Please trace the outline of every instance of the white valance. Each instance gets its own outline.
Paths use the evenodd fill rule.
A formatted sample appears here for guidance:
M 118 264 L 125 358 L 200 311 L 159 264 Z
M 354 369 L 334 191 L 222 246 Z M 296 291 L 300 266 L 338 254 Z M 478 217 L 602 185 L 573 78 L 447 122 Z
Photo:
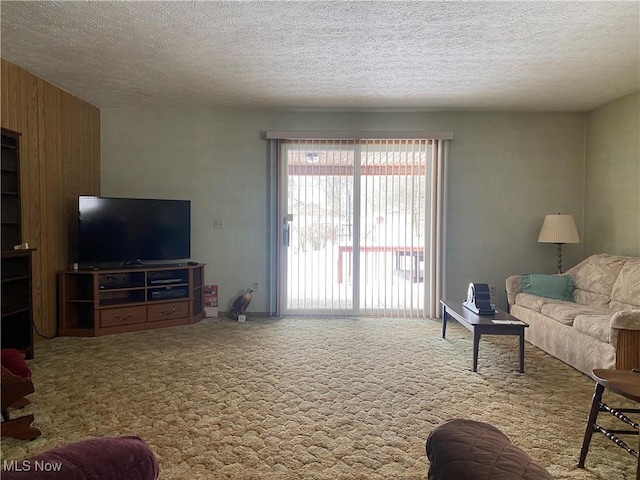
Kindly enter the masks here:
M 339 140 L 386 139 L 417 139 L 452 140 L 454 137 L 452 131 L 420 132 L 401 132 L 393 131 L 389 132 L 381 131 L 290 131 L 268 130 L 266 133 L 266 140 L 273 140 L 324 139 Z

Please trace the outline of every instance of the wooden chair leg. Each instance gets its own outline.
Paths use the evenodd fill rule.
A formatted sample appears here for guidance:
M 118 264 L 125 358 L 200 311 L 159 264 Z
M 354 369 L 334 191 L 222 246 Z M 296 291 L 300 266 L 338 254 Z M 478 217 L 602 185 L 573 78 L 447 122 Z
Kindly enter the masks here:
M 34 420 L 34 415 L 27 415 L 25 416 L 13 419 L 2 422 L 1 427 L 1 437 L 9 437 L 21 440 L 32 440 L 41 435 L 41 431 L 31 425 Z
M 594 426 L 596 423 L 601 403 L 604 390 L 604 387 L 598 383 L 596 383 L 594 394 L 592 399 L 592 403 L 586 427 L 582 446 L 580 451 L 580 455 L 578 465 L 579 468 L 584 468 L 585 462 L 589 447 L 594 431 Z
M 640 456 L 637 461 L 636 474 L 636 480 L 640 480 Z M 638 451 L 639 453 L 640 451 L 640 436 L 639 434 Z
M 15 409 L 19 409 L 24 407 L 30 404 L 31 403 L 29 399 L 23 397 L 12 404 L 8 407 Z

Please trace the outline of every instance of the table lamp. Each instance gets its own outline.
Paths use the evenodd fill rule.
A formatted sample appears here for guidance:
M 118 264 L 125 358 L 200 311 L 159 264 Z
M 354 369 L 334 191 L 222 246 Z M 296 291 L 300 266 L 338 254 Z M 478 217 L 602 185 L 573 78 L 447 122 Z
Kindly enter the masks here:
M 580 239 L 578 233 L 575 222 L 572 215 L 564 215 L 559 214 L 555 215 L 546 215 L 538 238 L 538 242 L 547 243 L 555 243 L 557 246 L 557 263 L 556 274 L 562 273 L 562 245 L 566 243 L 580 243 Z

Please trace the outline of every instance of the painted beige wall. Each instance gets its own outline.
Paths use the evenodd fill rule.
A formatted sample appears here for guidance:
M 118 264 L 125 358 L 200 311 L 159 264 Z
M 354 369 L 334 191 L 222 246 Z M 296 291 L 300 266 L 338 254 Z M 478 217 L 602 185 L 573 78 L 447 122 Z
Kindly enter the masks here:
M 159 198 L 182 198 L 192 200 L 192 257 L 207 264 L 206 282 L 220 284 L 221 309 L 225 311 L 236 294 L 257 280 L 263 288 L 254 296 L 251 311 L 268 312 L 267 290 L 269 257 L 268 216 L 269 189 L 268 146 L 263 134 L 267 130 L 288 130 L 453 131 L 455 136 L 450 150 L 448 292 L 452 298 L 463 298 L 471 281 L 497 285 L 497 304 L 505 308 L 504 281 L 510 273 L 553 272 L 555 267 L 555 246 L 536 242 L 544 214 L 560 212 L 575 215 L 580 232 L 583 203 L 585 113 L 468 113 L 420 112 L 374 113 L 170 110 L 116 110 L 102 109 L 102 194 L 106 196 L 131 196 Z M 582 245 L 568 245 L 565 249 L 565 264 L 570 267 L 582 258 Z M 224 230 L 213 230 L 213 218 L 223 218 L 227 224 Z
M 591 111 L 587 116 L 584 240 L 585 255 L 600 253 L 640 256 L 640 92 L 635 92 Z

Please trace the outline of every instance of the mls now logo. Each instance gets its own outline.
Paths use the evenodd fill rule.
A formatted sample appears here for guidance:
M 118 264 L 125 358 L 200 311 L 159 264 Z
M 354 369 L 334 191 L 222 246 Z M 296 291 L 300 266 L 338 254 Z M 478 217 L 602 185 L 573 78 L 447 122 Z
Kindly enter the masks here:
M 3 461 L 3 471 L 24 472 L 58 472 L 62 470 L 62 462 L 57 462 L 37 460 L 33 461 L 29 460 L 15 461 L 17 460 L 7 461 Z

